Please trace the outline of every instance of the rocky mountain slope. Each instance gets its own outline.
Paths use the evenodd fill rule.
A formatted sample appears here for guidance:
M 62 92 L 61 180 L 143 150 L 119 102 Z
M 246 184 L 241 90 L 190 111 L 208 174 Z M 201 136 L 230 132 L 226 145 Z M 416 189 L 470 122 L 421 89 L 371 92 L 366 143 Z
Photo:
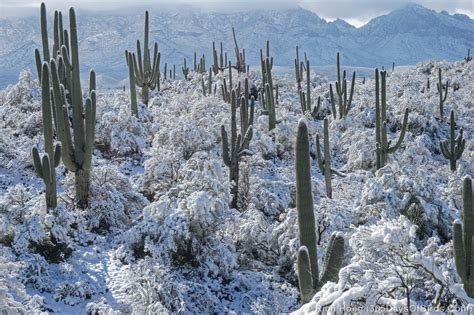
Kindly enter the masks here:
M 432 59 L 460 60 L 472 44 L 474 36 L 474 21 L 465 15 L 438 13 L 418 5 L 411 4 L 387 15 L 377 17 L 361 28 L 355 28 L 342 20 L 328 22 L 312 12 L 299 8 L 274 11 L 256 11 L 229 13 L 217 13 L 203 12 L 191 9 L 158 11 L 151 9 L 150 34 L 151 38 L 158 41 L 162 55 L 162 63 L 176 64 L 179 75 L 184 57 L 191 59 L 194 51 L 205 53 L 209 61 L 212 41 L 223 42 L 227 52 L 232 55 L 233 49 L 231 27 L 235 26 L 240 46 L 246 48 L 249 64 L 259 66 L 259 49 L 265 45 L 265 41 L 269 39 L 276 66 L 292 66 L 295 46 L 299 45 L 311 58 L 313 65 L 333 65 L 336 51 L 342 52 L 344 65 L 368 67 L 383 66 L 390 67 L 393 61 L 398 65 L 412 65 L 423 60 Z M 95 13 L 84 11 L 79 14 L 80 45 L 82 69 L 95 68 L 102 81 L 109 86 L 118 86 L 128 76 L 122 51 L 135 47 L 135 39 L 143 37 L 143 12 L 133 12 L 119 15 L 105 12 Z M 5 19 L 0 20 L 0 87 L 15 82 L 21 69 L 34 69 L 33 49 L 40 46 L 39 16 L 25 18 Z

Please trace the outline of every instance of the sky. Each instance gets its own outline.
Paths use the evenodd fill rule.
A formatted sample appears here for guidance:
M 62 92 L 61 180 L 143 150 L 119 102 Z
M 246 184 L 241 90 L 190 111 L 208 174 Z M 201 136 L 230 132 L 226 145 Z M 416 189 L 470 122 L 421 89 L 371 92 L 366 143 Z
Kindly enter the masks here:
M 372 18 L 388 13 L 411 2 L 420 4 L 428 8 L 438 11 L 444 10 L 450 13 L 462 13 L 474 18 L 473 7 L 474 0 L 132 0 L 74 0 L 45 0 L 47 8 L 64 10 L 71 6 L 81 9 L 99 10 L 103 11 L 112 10 L 125 10 L 133 6 L 154 7 L 158 6 L 163 7 L 180 5 L 198 7 L 203 10 L 220 11 L 230 11 L 256 9 L 294 7 L 298 5 L 316 13 L 321 17 L 331 21 L 337 18 L 343 19 L 355 26 L 359 27 L 366 23 Z M 38 10 L 41 0 L 0 0 L 0 18 L 30 15 L 35 14 Z

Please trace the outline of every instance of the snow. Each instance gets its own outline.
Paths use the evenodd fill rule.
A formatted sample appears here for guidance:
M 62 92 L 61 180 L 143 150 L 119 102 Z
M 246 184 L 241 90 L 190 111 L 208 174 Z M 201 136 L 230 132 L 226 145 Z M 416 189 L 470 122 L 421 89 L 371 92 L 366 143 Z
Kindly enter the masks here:
M 346 177 L 333 179 L 333 199 L 326 198 L 323 176 L 312 161 L 312 184 L 319 238 L 318 254 L 321 261 L 330 235 L 339 232 L 346 240 L 345 261 L 337 283 L 328 282 L 304 307 L 300 305 L 295 266 L 299 243 L 295 204 L 294 143 L 298 121 L 303 117 L 307 120 L 313 158 L 315 151 L 315 134 L 322 131 L 322 118 L 329 113 L 328 80 L 313 74 L 313 97 L 322 96 L 321 115 L 316 120 L 301 111 L 294 78 L 277 76 L 274 80 L 280 90 L 276 128 L 269 132 L 267 119 L 257 101 L 255 127 L 250 149 L 254 154 L 241 161 L 241 211 L 229 208 L 231 197 L 228 170 L 221 158 L 220 125 L 230 125 L 230 106 L 218 95 L 202 96 L 201 74 L 192 74 L 189 81 L 163 82 L 162 92 L 152 94 L 149 106 L 140 105 L 138 119 L 131 116 L 127 93 L 119 90 L 98 91 L 97 131 L 91 178 L 90 205 L 85 211 L 73 207 L 74 176 L 60 165 L 58 169 L 58 209 L 46 215 L 42 181 L 34 174 L 30 152 L 33 145 L 43 146 L 38 82 L 29 71 L 22 72 L 18 83 L 0 90 L 0 310 L 15 313 L 119 314 L 148 313 L 309 313 L 318 310 L 328 314 L 339 314 L 348 309 L 364 314 L 391 309 L 403 310 L 408 306 L 442 311 L 472 308 L 474 301 L 466 296 L 454 267 L 451 237 L 452 222 L 461 217 L 461 178 L 474 172 L 473 117 L 474 63 L 427 61 L 412 68 L 391 74 L 387 79 L 389 139 L 398 137 L 404 109 L 410 108 L 409 128 L 401 148 L 391 156 L 385 168 L 375 170 L 374 82 L 368 79 L 364 85 L 358 78 L 352 108 L 345 120 L 328 118 L 332 164 L 346 173 Z M 435 85 L 438 68 L 443 68 L 443 78 L 460 83 L 460 89 L 448 94 L 445 117 L 451 108 L 456 111 L 457 128 L 464 127 L 467 146 L 455 172 L 450 171 L 448 162 L 439 152 L 439 141 L 448 138 L 449 124 L 439 119 Z M 258 85 L 260 81 L 258 73 L 252 72 L 249 78 Z M 429 75 L 432 88 L 421 93 Z M 216 85 L 223 81 L 223 73 L 213 78 Z M 55 248 L 54 255 L 44 255 Z

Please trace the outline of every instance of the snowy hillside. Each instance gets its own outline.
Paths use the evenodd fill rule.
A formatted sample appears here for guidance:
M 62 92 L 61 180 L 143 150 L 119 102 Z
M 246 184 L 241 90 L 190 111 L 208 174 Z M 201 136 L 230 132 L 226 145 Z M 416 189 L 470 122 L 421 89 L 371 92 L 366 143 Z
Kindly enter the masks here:
M 393 61 L 398 65 L 413 65 L 424 60 L 433 59 L 453 61 L 461 59 L 472 46 L 474 35 L 474 21 L 465 15 L 438 13 L 418 5 L 411 4 L 387 15 L 377 17 L 361 28 L 355 28 L 340 19 L 330 23 L 312 12 L 300 8 L 227 13 L 210 13 L 188 8 L 176 10 L 151 9 L 150 38 L 159 42 L 162 59 L 170 65 L 175 64 L 179 70 L 185 57 L 191 59 L 195 50 L 199 55 L 203 53 L 209 58 L 213 41 L 224 43 L 226 51 L 233 52 L 231 27 L 236 27 L 239 42 L 247 50 L 248 64 L 259 67 L 259 49 L 263 47 L 267 38 L 272 44 L 272 52 L 277 66 L 293 66 L 294 48 L 297 44 L 308 53 L 313 65 L 333 65 L 336 52 L 340 51 L 345 58 L 345 65 L 368 67 L 390 67 Z M 80 17 L 78 21 L 82 67 L 84 71 L 93 68 L 98 72 L 100 83 L 116 87 L 122 86 L 121 81 L 127 77 L 123 54 L 124 50 L 135 46 L 136 39 L 143 37 L 143 11 L 132 10 L 123 14 L 80 11 Z M 0 87 L 14 83 L 20 71 L 27 68 L 34 69 L 33 50 L 41 44 L 38 16 L 24 18 L 0 19 Z
M 249 148 L 253 155 L 245 157 L 241 164 L 241 211 L 229 208 L 231 198 L 228 170 L 222 159 L 221 125 L 230 126 L 230 108 L 219 93 L 203 97 L 200 73 L 190 73 L 190 80 L 163 81 L 160 92 L 153 92 L 149 106 L 139 105 L 139 119 L 131 115 L 128 91 L 98 91 L 96 136 L 90 192 L 90 205 L 84 211 L 74 206 L 74 175 L 60 164 L 58 168 L 58 207 L 54 215 L 45 213 L 44 184 L 34 173 L 31 150 L 35 144 L 43 151 L 41 100 L 36 73 L 22 72 L 18 82 L 0 91 L 0 310 L 28 314 L 36 312 L 69 314 L 222 313 L 226 312 L 249 313 L 310 312 L 320 308 L 337 315 L 348 309 L 369 313 L 377 306 L 382 310 L 412 306 L 443 311 L 467 306 L 474 301 L 466 296 L 454 265 L 450 225 L 461 216 L 462 176 L 474 174 L 474 110 L 472 94 L 474 89 L 474 62 L 427 62 L 402 72 L 396 71 L 387 78 L 387 111 L 389 138 L 399 137 L 404 108 L 410 109 L 407 134 L 400 150 L 389 156 L 388 165 L 375 171 L 375 143 L 374 80 L 356 81 L 352 108 L 345 119 L 332 119 L 327 78 L 311 77 L 313 101 L 320 95 L 323 103 L 316 119 L 302 113 L 295 78 L 273 77 L 279 88 L 279 103 L 276 108 L 277 128 L 268 132 L 268 118 L 257 100 L 253 139 Z M 295 192 L 295 140 L 298 120 L 306 118 L 310 137 L 312 161 L 312 184 L 316 221 L 321 237 L 319 247 L 321 260 L 330 235 L 336 231 L 342 232 L 347 244 L 339 283 L 329 282 L 301 309 L 296 272 L 296 255 L 299 245 Z M 439 67 L 451 85 L 458 84 L 458 90 L 450 89 L 445 106 L 446 115 L 451 110 L 455 110 L 457 130 L 462 127 L 468 142 L 455 172 L 450 172 L 449 163 L 440 153 L 439 142 L 448 138 L 449 123 L 439 119 L 436 83 Z M 326 197 L 324 179 L 314 160 L 316 132 L 322 132 L 324 117 L 328 117 L 332 164 L 348 176 L 333 178 L 333 200 Z M 251 84 L 261 85 L 260 72 L 250 72 Z M 212 81 L 219 86 L 227 74 L 219 73 Z M 96 48 L 106 56 L 111 51 Z M 426 88 L 427 77 L 431 82 L 431 90 Z M 234 82 L 245 78 L 242 73 Z

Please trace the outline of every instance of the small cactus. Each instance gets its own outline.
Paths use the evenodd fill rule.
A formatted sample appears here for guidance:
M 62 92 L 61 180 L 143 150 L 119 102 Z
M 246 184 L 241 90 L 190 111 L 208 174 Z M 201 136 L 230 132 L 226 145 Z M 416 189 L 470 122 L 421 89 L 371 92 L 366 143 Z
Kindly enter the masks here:
M 233 28 L 232 28 L 234 43 L 235 47 L 236 63 L 235 67 L 239 73 L 244 73 L 247 71 L 246 58 L 245 53 L 245 49 L 242 50 L 242 53 L 239 49 L 235 33 L 235 29 Z
M 455 221 L 452 228 L 454 253 L 455 263 L 457 272 L 463 283 L 466 294 L 471 298 L 474 298 L 474 259 L 473 255 L 474 219 L 474 215 L 472 189 L 472 177 L 466 176 L 463 181 L 463 206 L 462 221 L 458 220 Z
M 232 186 L 231 190 L 232 198 L 231 207 L 237 209 L 238 209 L 239 182 L 239 163 L 242 157 L 253 154 L 248 149 L 253 133 L 254 101 L 253 97 L 252 97 L 249 109 L 248 104 L 248 99 L 242 98 L 240 100 L 235 90 L 231 91 L 231 131 L 230 146 L 227 132 L 224 126 L 221 126 L 222 146 L 222 154 L 224 163 L 229 169 L 229 175 Z M 241 129 L 241 134 L 237 134 L 237 122 L 236 113 L 237 107 L 240 107 Z
M 449 84 L 447 80 L 445 85 L 442 84 L 442 71 L 440 67 L 438 74 L 438 79 L 437 88 L 439 96 L 439 106 L 440 116 L 442 120 L 444 116 L 444 104 L 447 98 L 449 86 Z
M 400 147 L 405 135 L 407 129 L 409 110 L 405 110 L 401 132 L 398 140 L 395 145 L 391 146 L 390 147 L 391 141 L 388 141 L 387 131 L 386 110 L 386 71 L 380 71 L 381 79 L 379 82 L 379 70 L 375 69 L 375 94 L 376 99 L 375 103 L 376 133 L 376 143 L 377 169 L 382 168 L 386 163 L 388 158 L 388 154 L 394 153 Z
M 317 250 L 317 242 L 313 202 L 311 183 L 311 169 L 308 132 L 305 120 L 300 120 L 298 126 L 295 150 L 296 160 L 296 203 L 298 218 L 300 246 L 297 257 L 297 271 L 302 304 L 309 302 L 317 291 L 328 281 L 337 281 L 339 271 L 341 267 L 344 256 L 344 238 L 339 234 L 333 234 L 330 239 L 328 245 L 325 255 L 325 260 L 322 272 L 319 274 Z
M 470 55 L 470 48 L 468 48 L 467 56 L 463 59 L 467 62 L 465 63 L 472 61 L 472 57 Z
M 320 146 L 320 136 L 318 133 L 316 136 L 316 154 L 318 166 L 320 170 L 324 175 L 325 178 L 326 192 L 328 198 L 332 198 L 332 190 L 331 179 L 333 174 L 337 175 L 341 177 L 345 177 L 345 175 L 340 172 L 336 170 L 331 168 L 330 152 L 329 143 L 329 131 L 328 120 L 326 117 L 324 120 L 324 131 L 323 135 L 324 147 L 323 146 L 324 157 L 321 153 Z
M 450 168 L 452 172 L 456 171 L 456 161 L 460 159 L 462 155 L 465 148 L 466 141 L 463 137 L 463 128 L 460 129 L 458 137 L 455 137 L 455 122 L 454 111 L 451 111 L 450 116 L 450 135 L 449 142 L 446 140 L 440 142 L 440 148 L 442 153 L 445 158 L 449 159 L 450 163 Z
M 335 83 L 336 91 L 339 101 L 338 100 L 339 108 L 339 118 L 341 119 L 347 116 L 348 113 L 351 108 L 354 90 L 356 75 L 355 71 L 353 73 L 351 83 L 351 88 L 350 92 L 348 92 L 347 88 L 346 72 L 344 69 L 341 82 L 341 78 L 340 59 L 339 51 L 337 54 L 337 82 Z M 337 112 L 336 105 L 333 92 L 332 84 L 330 84 L 330 99 L 332 107 L 332 111 L 334 119 L 338 118 L 337 117 Z M 350 94 L 348 99 L 348 93 Z
M 186 59 L 185 57 L 184 60 L 184 65 L 182 67 L 182 72 L 184 76 L 184 79 L 187 80 L 188 80 L 188 76 L 190 72 L 190 70 L 188 66 L 187 68 Z

